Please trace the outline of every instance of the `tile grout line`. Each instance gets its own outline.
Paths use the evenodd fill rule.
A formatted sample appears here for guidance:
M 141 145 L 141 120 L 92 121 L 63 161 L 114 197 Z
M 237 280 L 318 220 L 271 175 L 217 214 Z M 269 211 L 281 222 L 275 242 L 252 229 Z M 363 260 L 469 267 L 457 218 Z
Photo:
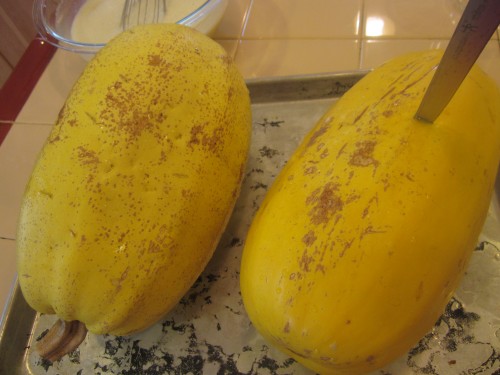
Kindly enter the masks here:
M 242 40 L 244 35 L 245 30 L 247 26 L 250 16 L 251 13 L 253 8 L 254 0 L 250 0 L 249 3 L 249 4 L 245 13 L 244 19 L 242 27 L 240 31 L 239 39 Z
M 281 40 L 348 40 L 353 40 L 357 41 L 361 38 L 355 35 L 351 36 L 350 34 L 345 36 L 339 36 L 335 37 L 325 36 L 306 36 L 298 37 L 276 36 L 267 36 L 263 37 L 259 36 L 242 38 L 238 37 L 230 37 L 232 36 L 224 37 L 217 37 L 216 40 L 227 41 L 240 41 L 243 39 L 246 41 L 258 41 Z M 416 37 L 412 39 L 414 39 L 420 39 Z M 406 39 L 410 39 L 412 38 L 404 38 Z M 390 38 L 393 39 L 398 39 L 396 38 Z
M 358 69 L 361 69 L 365 51 L 364 50 L 364 44 L 365 22 L 365 0 L 361 0 L 361 8 L 359 18 L 360 26 L 359 24 L 358 34 L 359 32 L 358 39 L 359 44 L 358 49 Z
M 16 119 L 17 120 L 10 121 L 6 121 L 0 120 L 0 126 L 52 126 L 55 124 L 51 122 L 43 122 L 45 121 L 38 122 L 26 120 L 22 120 L 20 121 Z
M 254 0 L 250 0 L 248 4 L 248 6 L 244 14 L 243 22 L 239 34 L 237 41 L 233 59 L 236 60 L 237 55 L 239 50 L 239 48 L 242 42 L 244 33 L 248 22 L 253 5 Z

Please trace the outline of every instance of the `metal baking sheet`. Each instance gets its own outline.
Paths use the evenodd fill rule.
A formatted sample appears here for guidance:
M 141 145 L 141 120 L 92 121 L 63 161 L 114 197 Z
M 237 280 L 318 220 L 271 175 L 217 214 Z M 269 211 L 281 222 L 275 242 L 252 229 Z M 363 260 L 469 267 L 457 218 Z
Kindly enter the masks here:
M 253 141 L 243 188 L 231 219 L 212 260 L 203 273 L 174 310 L 161 321 L 143 333 L 128 337 L 98 336 L 89 334 L 78 350 L 58 362 L 51 364 L 40 359 L 33 350 L 34 344 L 53 323 L 55 317 L 36 314 L 26 304 L 18 287 L 14 288 L 10 301 L 3 314 L 0 329 L 0 374 L 82 375 L 93 374 L 149 375 L 164 374 L 241 374 L 250 375 L 295 374 L 308 375 L 312 373 L 265 342 L 252 326 L 245 312 L 239 291 L 239 267 L 245 235 L 252 218 L 272 181 L 302 138 L 329 106 L 358 81 L 365 73 L 352 73 L 251 80 L 247 82 L 251 93 L 253 116 Z M 424 374 L 473 374 L 500 375 L 500 243 L 498 194 L 500 190 L 497 186 L 487 221 L 463 282 L 436 325 L 412 350 L 390 365 L 374 374 L 387 375 Z

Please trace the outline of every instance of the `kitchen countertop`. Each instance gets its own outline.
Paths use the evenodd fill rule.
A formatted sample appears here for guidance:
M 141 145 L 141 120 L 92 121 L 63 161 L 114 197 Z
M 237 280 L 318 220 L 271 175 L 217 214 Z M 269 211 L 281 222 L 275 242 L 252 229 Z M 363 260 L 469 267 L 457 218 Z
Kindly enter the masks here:
M 245 78 L 295 75 L 372 69 L 393 56 L 411 51 L 446 47 L 460 16 L 464 0 L 315 0 L 229 0 L 229 5 L 224 17 L 214 36 L 235 60 Z M 0 300 L 0 306 L 4 306 L 11 288 L 15 281 L 15 249 L 16 225 L 22 193 L 38 153 L 71 87 L 87 63 L 81 56 L 62 50 L 57 50 L 39 78 L 18 115 L 14 118 L 0 118 L 0 126 L 10 127 L 0 146 Z M 484 50 L 478 63 L 500 84 L 500 42 L 497 32 Z M 0 108 L 10 104 L 0 101 Z

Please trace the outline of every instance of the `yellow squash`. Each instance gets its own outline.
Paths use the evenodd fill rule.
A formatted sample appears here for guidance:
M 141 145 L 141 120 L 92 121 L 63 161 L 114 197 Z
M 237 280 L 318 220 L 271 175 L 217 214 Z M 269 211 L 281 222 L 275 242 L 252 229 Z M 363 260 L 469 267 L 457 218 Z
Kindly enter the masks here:
M 81 321 L 92 333 L 124 335 L 145 329 L 159 319 L 175 305 L 199 275 L 211 257 L 230 215 L 239 192 L 248 152 L 251 130 L 251 117 L 248 91 L 242 77 L 222 47 L 204 35 L 186 27 L 162 24 L 142 26 L 122 34 L 111 42 L 90 62 L 72 90 L 38 159 L 25 193 L 18 230 L 18 270 L 20 286 L 28 303 L 39 312 L 58 315 L 64 321 Z
M 309 368 L 324 374 L 359 374 L 379 368 L 404 353 L 432 328 L 460 280 L 479 235 L 488 209 L 500 155 L 500 93 L 494 84 L 477 66 L 473 69 L 447 108 L 433 124 L 418 122 L 414 116 L 440 58 L 441 52 L 429 51 L 399 57 L 371 72 L 332 107 L 305 138 L 271 188 L 252 223 L 243 253 L 241 275 L 241 290 L 245 306 L 254 325 L 270 342 Z

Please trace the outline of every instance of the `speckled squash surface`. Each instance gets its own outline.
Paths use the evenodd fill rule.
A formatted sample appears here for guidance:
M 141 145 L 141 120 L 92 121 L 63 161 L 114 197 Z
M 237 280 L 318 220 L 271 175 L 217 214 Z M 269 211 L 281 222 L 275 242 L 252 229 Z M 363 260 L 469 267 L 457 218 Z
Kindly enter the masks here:
M 335 104 L 305 138 L 271 188 L 252 223 L 243 253 L 241 273 L 241 288 L 244 304 L 256 328 L 273 344 L 306 366 L 322 374 L 358 374 L 376 370 L 404 353 L 430 330 L 442 312 L 465 270 L 481 230 L 488 209 L 500 155 L 500 94 L 493 82 L 475 66 L 451 102 L 434 124 L 418 122 L 414 116 L 441 56 L 441 52 L 429 51 L 398 57 L 370 73 Z
M 19 283 L 27 302 L 38 311 L 57 315 L 65 321 L 82 321 L 91 332 L 124 335 L 144 329 L 158 320 L 175 305 L 195 280 L 211 257 L 230 215 L 239 192 L 248 151 L 251 131 L 251 117 L 248 91 L 240 74 L 221 46 L 204 35 L 186 27 L 162 24 L 142 26 L 122 34 L 104 47 L 88 65 L 72 90 L 40 155 L 26 190 L 20 217 L 17 246 Z

